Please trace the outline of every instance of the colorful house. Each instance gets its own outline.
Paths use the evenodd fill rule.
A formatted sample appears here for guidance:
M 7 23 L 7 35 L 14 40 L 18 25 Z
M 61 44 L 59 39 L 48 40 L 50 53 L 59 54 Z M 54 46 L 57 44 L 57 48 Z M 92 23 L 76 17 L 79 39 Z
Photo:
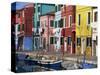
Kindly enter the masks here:
M 97 16 L 98 18 L 98 14 L 97 9 L 98 11 L 97 7 L 93 7 L 92 10 L 92 18 L 93 16 L 92 20 L 93 18 L 92 23 L 92 56 L 97 56 L 97 45 L 98 35 L 97 31 L 98 33 L 98 26 L 97 28 L 98 22 L 97 23 L 98 19 Z
M 62 13 L 63 17 L 64 15 L 66 19 L 64 20 L 66 20 L 65 27 L 65 36 L 64 47 L 65 51 L 69 54 L 75 54 L 76 53 L 75 49 L 76 47 L 76 43 L 75 45 L 76 39 L 75 41 L 76 37 L 76 23 L 75 19 L 76 15 L 76 7 L 71 5 L 67 5 L 64 7 L 64 11 L 66 12 Z
M 36 4 L 38 3 L 34 4 L 34 10 L 33 23 L 34 23 L 33 28 L 34 32 L 33 30 L 33 50 L 39 49 L 40 45 L 40 32 L 39 34 L 40 26 L 40 22 L 39 18 L 40 12 L 40 4 Z
M 15 13 L 16 14 L 15 21 L 16 21 L 15 24 L 15 39 L 16 49 L 19 51 L 23 50 L 23 44 L 24 32 L 24 28 L 23 30 L 24 24 L 24 17 L 22 16 L 23 12 L 23 9 L 19 9 L 21 10 L 16 10 Z
M 34 6 L 34 11 L 35 9 L 34 13 L 34 17 L 33 18 L 34 22 L 34 26 L 32 27 L 34 27 L 33 38 L 33 49 L 36 50 L 41 50 L 41 42 L 40 44 L 41 38 L 40 39 L 42 28 L 40 26 L 40 16 L 42 15 L 46 15 L 47 14 L 55 11 L 55 5 L 53 4 L 47 4 L 35 3 Z
M 41 36 L 41 48 L 45 50 L 47 50 L 51 52 L 54 52 L 54 41 L 53 40 L 54 36 L 54 32 L 53 34 L 54 30 L 54 26 L 53 28 L 54 24 L 54 13 L 50 13 L 50 14 L 40 16 L 40 25 L 42 29 L 41 34 L 40 38 Z
M 64 38 L 62 34 L 61 34 L 63 26 L 63 19 L 61 17 L 61 7 L 62 9 L 63 5 L 56 5 L 55 10 L 56 8 L 55 17 L 55 21 L 54 25 L 55 29 L 54 31 L 55 35 L 54 34 L 55 42 L 55 48 L 56 52 L 62 52 L 63 47 L 62 47 L 64 42 Z
M 26 50 L 32 50 L 32 33 L 33 21 L 33 17 L 34 11 L 33 6 L 34 8 L 33 3 L 27 3 L 29 4 L 25 5 L 23 13 L 22 17 L 23 15 L 24 19 L 24 28 L 23 26 L 24 30 L 24 34 L 25 33 L 24 35 L 23 44 L 23 49 Z
M 92 7 L 88 6 L 76 6 L 76 54 L 79 55 L 84 55 L 88 56 L 88 57 L 92 55 L 92 31 L 91 27 L 92 19 Z
M 66 5 L 63 5 L 61 8 L 61 17 L 63 21 L 63 26 L 61 31 L 61 35 L 63 38 L 64 39 L 60 42 L 62 42 L 61 47 L 61 52 L 65 53 L 67 50 L 67 46 L 66 42 L 67 44 L 66 39 L 65 33 L 66 29 Z

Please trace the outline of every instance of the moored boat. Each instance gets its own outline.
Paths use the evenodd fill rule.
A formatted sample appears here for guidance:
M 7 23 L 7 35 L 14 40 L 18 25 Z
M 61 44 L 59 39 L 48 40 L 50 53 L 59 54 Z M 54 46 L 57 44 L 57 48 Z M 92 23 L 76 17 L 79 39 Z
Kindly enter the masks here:
M 63 60 L 39 60 L 38 63 L 39 65 L 44 67 L 53 69 L 58 70 L 60 70 L 61 65 L 62 61 Z
M 96 64 L 85 63 L 81 63 L 82 67 L 82 69 L 86 69 L 95 68 L 97 67 Z

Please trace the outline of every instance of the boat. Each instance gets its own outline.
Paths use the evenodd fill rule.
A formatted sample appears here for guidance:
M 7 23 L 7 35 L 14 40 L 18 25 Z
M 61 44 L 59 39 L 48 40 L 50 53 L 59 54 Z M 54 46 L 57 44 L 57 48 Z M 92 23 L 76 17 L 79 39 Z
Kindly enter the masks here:
M 40 66 L 45 67 L 49 69 L 60 70 L 61 70 L 61 66 L 62 60 L 39 60 L 38 63 Z
M 62 60 L 55 60 L 47 59 L 43 59 L 43 56 L 42 59 L 26 59 L 24 60 L 26 64 L 31 65 L 38 65 L 42 67 L 48 68 L 49 69 L 60 70 L 61 68 L 61 66 Z
M 86 60 L 86 50 L 84 53 L 83 61 L 84 62 L 80 63 L 82 69 L 87 69 L 96 68 L 97 67 L 96 64 L 91 63 L 87 63 L 85 62 Z
M 34 59 L 34 60 L 30 58 L 29 59 L 29 55 L 21 54 L 16 54 L 16 59 L 17 63 L 21 61 L 25 63 L 25 64 L 32 65 L 37 65 L 37 60 Z
M 97 67 L 96 64 L 85 63 L 81 63 L 82 69 L 87 69 L 96 68 Z
M 35 56 L 38 58 L 32 58 L 28 55 L 20 54 L 16 54 L 17 60 L 18 61 L 24 61 L 25 64 L 32 65 L 39 65 L 39 66 L 47 68 L 56 70 L 60 70 L 61 66 L 62 60 L 55 58 L 57 59 L 49 59 L 49 58 L 42 55 L 43 56 L 38 55 L 40 56 Z M 42 58 L 39 58 L 40 57 Z

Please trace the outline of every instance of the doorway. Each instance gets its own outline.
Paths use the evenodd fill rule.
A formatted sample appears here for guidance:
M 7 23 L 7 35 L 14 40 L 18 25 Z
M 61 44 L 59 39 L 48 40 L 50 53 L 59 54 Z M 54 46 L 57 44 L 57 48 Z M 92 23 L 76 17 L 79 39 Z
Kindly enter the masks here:
M 75 39 L 76 35 L 75 37 L 76 33 L 74 30 L 72 33 L 72 47 L 71 45 L 72 49 L 72 54 L 75 54 L 75 48 L 76 50 L 75 46 L 76 48 Z

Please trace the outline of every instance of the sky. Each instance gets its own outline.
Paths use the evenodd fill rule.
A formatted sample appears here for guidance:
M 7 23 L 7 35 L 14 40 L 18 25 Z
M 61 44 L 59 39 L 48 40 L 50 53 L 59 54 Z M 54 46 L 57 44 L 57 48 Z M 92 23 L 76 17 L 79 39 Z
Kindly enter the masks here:
M 29 3 L 25 2 L 14 2 L 16 3 L 12 3 L 11 6 L 11 10 L 17 10 L 21 9 L 26 5 Z

